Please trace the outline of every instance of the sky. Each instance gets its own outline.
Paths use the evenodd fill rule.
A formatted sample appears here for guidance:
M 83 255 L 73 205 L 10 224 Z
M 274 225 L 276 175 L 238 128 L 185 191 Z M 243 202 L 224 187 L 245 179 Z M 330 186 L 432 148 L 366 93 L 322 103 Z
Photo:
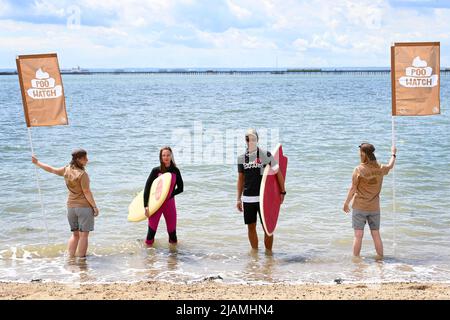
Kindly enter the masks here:
M 390 63 L 390 45 L 394 42 L 421 41 L 441 41 L 441 67 L 450 66 L 450 0 L 234 0 L 75 0 L 0 0 L 0 68 L 15 68 L 15 55 L 53 52 L 57 53 L 62 68 L 82 67 L 87 68 L 243 68 L 259 67 L 276 68 L 325 67 L 388 67 Z

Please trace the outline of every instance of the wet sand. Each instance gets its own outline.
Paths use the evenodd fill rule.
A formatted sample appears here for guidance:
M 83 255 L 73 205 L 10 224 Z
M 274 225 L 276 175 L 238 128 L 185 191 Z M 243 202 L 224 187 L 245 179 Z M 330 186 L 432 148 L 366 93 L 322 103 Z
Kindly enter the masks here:
M 387 300 L 414 300 L 421 299 L 428 300 L 441 299 L 450 300 L 450 284 L 428 283 L 395 283 L 373 284 L 335 284 L 331 285 L 313 284 L 290 285 L 284 284 L 253 285 L 241 284 L 226 284 L 214 281 L 205 281 L 193 284 L 173 284 L 162 282 L 149 281 L 130 284 L 119 283 L 107 284 L 70 284 L 48 283 L 22 283 L 6 282 L 0 283 L 0 299 L 13 300 L 21 299 L 28 300 L 42 299 L 47 300 L 59 299 L 82 300 L 140 300 L 144 299 L 169 300 L 229 300 L 233 299 L 238 300 L 278 300 L 362 300 L 366 299 Z

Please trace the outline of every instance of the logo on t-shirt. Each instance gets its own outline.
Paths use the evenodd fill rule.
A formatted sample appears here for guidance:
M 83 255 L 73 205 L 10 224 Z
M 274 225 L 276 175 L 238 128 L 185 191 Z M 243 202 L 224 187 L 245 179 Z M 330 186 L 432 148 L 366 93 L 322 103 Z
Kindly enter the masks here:
M 263 165 L 260 159 L 258 158 L 251 162 L 247 163 L 243 163 L 244 169 L 248 169 L 261 168 L 263 167 Z

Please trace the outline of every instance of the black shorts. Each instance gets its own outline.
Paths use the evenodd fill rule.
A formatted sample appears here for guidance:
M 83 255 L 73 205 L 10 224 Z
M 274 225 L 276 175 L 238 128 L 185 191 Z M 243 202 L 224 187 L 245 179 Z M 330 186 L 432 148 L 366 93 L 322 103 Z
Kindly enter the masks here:
M 253 203 L 245 203 L 244 201 L 243 205 L 244 217 L 245 224 L 252 224 L 257 222 L 257 215 L 259 215 L 261 223 L 262 223 L 259 202 Z

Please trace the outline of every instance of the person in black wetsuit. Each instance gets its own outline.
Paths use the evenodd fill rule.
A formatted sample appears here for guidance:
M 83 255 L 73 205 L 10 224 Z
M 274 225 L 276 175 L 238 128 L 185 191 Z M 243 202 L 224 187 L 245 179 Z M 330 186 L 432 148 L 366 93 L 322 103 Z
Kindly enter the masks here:
M 159 157 L 160 161 L 160 166 L 153 168 L 146 182 L 144 193 L 144 202 L 145 214 L 148 218 L 148 231 L 145 243 L 150 246 L 153 245 L 155 236 L 161 215 L 164 215 L 169 236 L 169 241 L 172 245 L 177 243 L 176 228 L 176 219 L 177 217 L 175 201 L 175 196 L 183 192 L 184 185 L 181 174 L 174 161 L 171 148 L 166 146 L 160 149 Z M 155 179 L 162 174 L 167 172 L 172 173 L 172 180 L 171 193 L 169 197 L 157 212 L 150 216 L 149 215 L 149 211 L 148 204 L 151 186 Z

